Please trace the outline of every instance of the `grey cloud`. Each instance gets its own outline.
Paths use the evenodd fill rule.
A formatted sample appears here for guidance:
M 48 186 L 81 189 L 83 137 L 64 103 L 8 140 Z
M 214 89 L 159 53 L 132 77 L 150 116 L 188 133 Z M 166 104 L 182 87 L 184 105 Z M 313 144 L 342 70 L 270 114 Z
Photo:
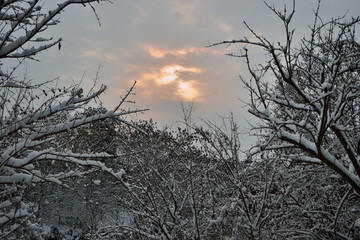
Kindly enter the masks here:
M 101 82 L 110 86 L 104 101 L 108 105 L 114 104 L 119 99 L 114 97 L 130 86 L 133 80 L 141 80 L 141 74 L 158 70 L 164 65 L 177 64 L 186 67 L 194 67 L 202 69 L 201 73 L 191 76 L 185 76 L 183 78 L 197 80 L 203 96 L 207 101 L 197 103 L 196 114 L 201 117 L 213 119 L 233 111 L 244 117 L 248 116 L 239 99 L 247 100 L 248 95 L 237 76 L 239 74 L 248 76 L 241 59 L 231 59 L 223 54 L 232 51 L 239 51 L 240 45 L 229 48 L 220 47 L 214 48 L 205 48 L 206 44 L 224 40 L 235 39 L 250 35 L 242 23 L 245 19 L 257 32 L 281 41 L 283 28 L 280 21 L 265 6 L 262 1 L 229 0 L 225 1 L 211 0 L 186 0 L 182 1 L 172 0 L 136 0 L 132 1 L 114 1 L 114 4 L 95 5 L 103 27 L 98 26 L 91 9 L 81 7 L 71 8 L 62 15 L 62 22 L 59 27 L 50 29 L 47 34 L 64 37 L 62 51 L 51 50 L 39 57 L 42 63 L 28 63 L 34 78 L 49 79 L 61 74 L 65 82 L 72 78 L 79 79 L 85 69 L 87 79 L 91 79 L 98 65 L 103 65 Z M 144 115 L 148 117 L 161 118 L 156 121 L 171 121 L 181 116 L 180 105 L 180 98 L 168 95 L 175 92 L 175 86 L 168 86 L 166 94 L 160 87 L 152 87 L 149 83 L 144 87 L 138 86 L 136 100 L 140 107 L 151 108 L 151 112 Z M 312 19 L 312 9 L 316 7 L 316 0 L 298 1 L 294 25 L 297 30 L 297 36 L 302 37 Z M 344 14 L 348 8 L 350 16 L 359 15 L 358 0 L 349 0 L 345 1 L 328 1 L 324 3 L 321 12 L 327 18 Z M 162 57 L 156 59 L 143 49 L 145 44 L 169 52 Z M 253 61 L 263 61 L 264 57 L 260 49 L 253 52 Z M 195 47 L 198 51 L 177 56 L 176 51 Z M 273 1 L 281 10 L 284 4 L 292 1 Z M 151 99 L 145 97 L 151 92 Z

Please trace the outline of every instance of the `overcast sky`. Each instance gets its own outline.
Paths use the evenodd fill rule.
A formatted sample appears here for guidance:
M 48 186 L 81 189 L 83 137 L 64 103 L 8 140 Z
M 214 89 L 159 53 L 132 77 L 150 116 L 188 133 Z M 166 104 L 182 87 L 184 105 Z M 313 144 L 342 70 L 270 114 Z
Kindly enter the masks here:
M 60 76 L 62 83 L 69 84 L 73 80 L 78 82 L 85 71 L 82 84 L 86 87 L 90 87 L 98 65 L 102 66 L 100 84 L 106 84 L 109 88 L 102 99 L 106 107 L 114 106 L 136 79 L 137 83 L 136 94 L 132 99 L 136 101 L 134 107 L 151 109 L 139 118 L 153 118 L 162 127 L 182 118 L 180 103 L 195 100 L 194 119 L 201 118 L 216 121 L 219 116 L 227 116 L 232 111 L 241 125 L 246 127 L 245 119 L 251 119 L 242 101 L 247 101 L 248 94 L 239 80 L 238 75 L 248 76 L 241 59 L 224 56 L 226 53 L 240 50 L 242 46 L 205 48 L 207 44 L 225 40 L 239 39 L 244 36 L 250 36 L 243 23 L 244 20 L 258 33 L 276 41 L 283 41 L 284 34 L 281 22 L 265 5 L 262 0 L 115 0 L 112 4 L 106 3 L 94 4 L 101 22 L 101 28 L 97 23 L 96 18 L 89 7 L 75 6 L 68 8 L 61 16 L 61 25 L 48 29 L 47 34 L 64 38 L 61 50 L 53 49 L 39 55 L 40 63 L 29 62 L 28 67 L 32 77 L 45 80 Z M 323 0 L 320 12 L 324 21 L 345 14 L 350 18 L 360 15 L 360 0 Z M 298 38 L 308 34 L 308 24 L 312 23 L 314 10 L 317 4 L 316 0 L 297 0 L 296 13 L 293 23 Z M 292 6 L 292 0 L 269 0 L 268 4 L 274 4 L 281 11 L 287 3 L 289 10 Z M 261 61 L 263 57 L 260 49 L 252 53 L 255 61 Z

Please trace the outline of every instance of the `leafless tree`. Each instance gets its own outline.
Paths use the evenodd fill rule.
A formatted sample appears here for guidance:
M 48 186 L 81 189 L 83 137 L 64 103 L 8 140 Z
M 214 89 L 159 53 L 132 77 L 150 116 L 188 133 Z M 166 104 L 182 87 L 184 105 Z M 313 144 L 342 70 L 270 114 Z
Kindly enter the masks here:
M 304 38 L 297 47 L 292 47 L 294 31 L 290 27 L 290 23 L 295 12 L 295 7 L 290 13 L 277 11 L 274 7 L 268 6 L 284 23 L 286 34 L 285 43 L 273 43 L 269 40 L 259 35 L 247 25 L 249 30 L 255 36 L 256 41 L 245 39 L 220 42 L 212 45 L 229 44 L 241 44 L 258 46 L 265 50 L 269 59 L 265 65 L 260 65 L 255 69 L 251 67 L 247 48 L 243 49 L 243 54 L 239 56 L 245 59 L 250 73 L 252 77 L 250 82 L 242 78 L 245 85 L 250 91 L 251 99 L 249 112 L 260 119 L 264 123 L 255 129 L 264 139 L 251 153 L 256 153 L 263 150 L 268 150 L 292 148 L 299 150 L 296 155 L 292 153 L 288 157 L 296 161 L 301 161 L 324 164 L 334 170 L 348 182 L 356 192 L 360 193 L 360 166 L 358 146 L 360 137 L 359 132 L 359 106 L 360 86 L 359 82 L 360 58 L 359 50 L 360 46 L 357 40 L 356 28 L 360 22 L 359 18 L 345 20 L 345 17 L 337 18 L 325 23 L 321 21 L 318 8 L 315 14 L 315 21 L 309 38 Z
M 47 49 L 57 45 L 60 49 L 62 39 L 54 40 L 41 37 L 43 32 L 59 23 L 59 15 L 68 7 L 72 5 L 80 5 L 89 6 L 94 10 L 93 4 L 100 0 L 71 0 L 61 1 L 50 11 L 43 9 L 43 1 L 37 0 L 6 0 L 1 2 L 0 11 L 0 158 L 0 239 L 7 238 L 20 227 L 29 222 L 27 221 L 36 210 L 36 203 L 22 201 L 33 183 L 50 182 L 66 186 L 61 180 L 70 177 L 80 177 L 92 171 L 100 169 L 109 173 L 117 179 L 121 179 L 123 171 L 115 172 L 103 164 L 99 159 L 111 156 L 105 153 L 77 153 L 70 151 L 63 151 L 61 147 L 54 144 L 55 137 L 59 134 L 86 124 L 110 118 L 115 118 L 122 123 L 129 124 L 123 117 L 143 110 L 124 110 L 124 106 L 128 101 L 133 91 L 134 85 L 119 101 L 119 103 L 114 109 L 104 112 L 87 115 L 84 110 L 90 102 L 95 100 L 106 91 L 106 86 L 91 90 L 88 94 L 84 94 L 82 89 L 78 84 L 67 88 L 58 85 L 57 79 L 51 81 L 37 80 L 38 84 L 34 84 L 26 78 L 18 78 L 17 68 L 27 59 L 33 60 L 35 55 Z
M 319 15 L 320 1 L 316 10 L 314 22 L 310 29 L 310 37 L 304 37 L 298 44 L 294 44 L 294 30 L 290 25 L 295 13 L 295 0 L 291 12 L 285 7 L 284 11 L 279 11 L 273 6 L 266 3 L 267 7 L 282 21 L 285 31 L 285 42 L 274 42 L 257 34 L 246 22 L 245 25 L 252 34 L 254 41 L 247 38 L 216 43 L 210 46 L 236 44 L 241 44 L 245 45 L 241 54 L 228 54 L 231 56 L 244 58 L 251 77 L 250 81 L 240 78 L 250 93 L 249 112 L 260 120 L 258 125 L 254 125 L 252 132 L 259 137 L 257 145 L 249 151 L 249 156 L 254 156 L 265 151 L 272 152 L 278 152 L 281 159 L 295 163 L 313 164 L 331 169 L 337 173 L 341 178 L 351 186 L 352 192 L 357 198 L 360 193 L 360 153 L 359 149 L 360 129 L 360 47 L 356 30 L 359 26 L 360 18 L 346 19 L 346 16 L 333 19 L 327 22 L 323 22 Z M 267 58 L 264 64 L 254 65 L 250 62 L 249 53 L 249 46 L 259 47 L 263 49 Z M 346 191 L 342 191 L 338 198 L 347 198 Z M 337 237 L 347 238 L 339 233 Z M 332 227 L 335 235 L 337 227 Z

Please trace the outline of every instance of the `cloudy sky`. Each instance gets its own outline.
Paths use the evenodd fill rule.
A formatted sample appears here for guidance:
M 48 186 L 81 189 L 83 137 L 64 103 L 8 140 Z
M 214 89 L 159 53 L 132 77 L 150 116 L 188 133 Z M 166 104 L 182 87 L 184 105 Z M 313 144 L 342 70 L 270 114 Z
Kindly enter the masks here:
M 98 84 L 106 84 L 109 89 L 102 99 L 106 107 L 114 106 L 136 79 L 137 83 L 136 94 L 133 98 L 136 102 L 134 107 L 151 109 L 139 118 L 153 118 L 162 127 L 181 119 L 182 115 L 180 103 L 195 102 L 194 119 L 202 118 L 214 121 L 233 112 L 240 125 L 246 128 L 246 119 L 252 121 L 242 101 L 247 101 L 248 94 L 239 80 L 238 75 L 249 76 L 241 59 L 226 57 L 226 53 L 239 51 L 241 46 L 206 48 L 207 44 L 225 40 L 239 39 L 244 36 L 251 36 L 242 23 L 245 21 L 260 34 L 276 41 L 284 41 L 283 27 L 280 20 L 265 6 L 262 0 L 113 0 L 113 4 L 108 3 L 94 4 L 101 22 L 101 28 L 97 23 L 96 18 L 89 7 L 75 6 L 68 8 L 61 16 L 61 24 L 48 30 L 47 34 L 64 38 L 61 51 L 53 49 L 39 55 L 40 63 L 28 62 L 28 68 L 34 78 L 49 79 L 60 76 L 62 83 L 66 84 L 83 79 L 82 83 L 85 88 L 92 85 L 96 70 L 101 65 L 101 78 Z M 323 0 L 320 12 L 324 21 L 345 14 L 349 17 L 360 15 L 360 8 L 358 0 Z M 308 33 L 308 26 L 313 21 L 313 11 L 316 7 L 318 0 L 302 0 L 296 2 L 296 13 L 293 23 L 298 39 Z M 269 4 L 273 4 L 281 11 L 286 3 L 290 10 L 293 0 L 267 0 Z M 264 59 L 261 50 L 251 52 L 255 62 Z

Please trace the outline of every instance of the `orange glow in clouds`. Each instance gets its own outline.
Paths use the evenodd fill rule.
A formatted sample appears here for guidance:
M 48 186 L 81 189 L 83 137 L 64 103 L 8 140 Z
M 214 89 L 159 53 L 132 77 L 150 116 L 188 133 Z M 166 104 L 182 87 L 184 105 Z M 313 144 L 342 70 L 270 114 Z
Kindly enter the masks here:
M 167 85 L 170 84 L 175 84 L 177 88 L 176 92 L 173 94 L 180 96 L 184 99 L 187 100 L 191 100 L 199 96 L 199 92 L 196 88 L 196 82 L 193 80 L 185 80 L 180 78 L 181 73 L 196 74 L 200 73 L 202 71 L 198 68 L 188 68 L 178 65 L 173 65 L 171 66 L 164 66 L 161 70 L 160 76 L 156 79 L 157 84 L 161 86 Z
M 179 74 L 182 72 L 194 73 L 198 73 L 201 72 L 200 69 L 196 68 L 187 68 L 177 65 L 173 65 L 175 66 L 166 66 L 161 69 L 161 74 L 163 77 L 156 80 L 159 84 L 167 84 L 174 81 L 179 78 Z
M 187 90 L 189 88 L 189 84 L 182 82 L 179 83 L 179 88 L 183 90 Z
M 180 96 L 184 99 L 188 101 L 192 100 L 198 96 L 199 94 L 198 90 L 193 86 L 193 82 L 186 82 L 188 83 L 183 82 L 179 82 L 178 89 L 176 92 L 176 94 Z
M 193 78 L 193 75 L 197 75 L 203 71 L 199 68 L 195 67 L 185 67 L 177 64 L 171 65 L 163 65 L 164 60 L 162 58 L 166 57 L 173 62 L 181 58 L 183 63 L 188 54 L 199 54 L 201 50 L 194 47 L 171 49 L 163 49 L 147 44 L 141 44 L 140 46 L 144 51 L 150 55 L 155 62 L 159 61 L 160 67 L 152 67 L 148 69 L 148 71 L 141 73 L 140 81 L 139 81 L 143 88 L 147 88 L 146 95 L 148 97 L 153 97 L 156 99 L 179 100 L 191 101 L 196 98 L 197 101 L 201 101 L 200 97 L 202 95 L 199 88 L 201 82 Z
M 142 48 L 149 54 L 153 57 L 159 59 L 157 58 L 162 58 L 166 56 L 166 55 L 183 56 L 188 55 L 186 54 L 192 53 L 199 54 L 199 50 L 194 47 L 188 48 L 179 49 L 175 50 L 170 50 L 160 49 L 153 46 L 147 45 L 143 45 Z

